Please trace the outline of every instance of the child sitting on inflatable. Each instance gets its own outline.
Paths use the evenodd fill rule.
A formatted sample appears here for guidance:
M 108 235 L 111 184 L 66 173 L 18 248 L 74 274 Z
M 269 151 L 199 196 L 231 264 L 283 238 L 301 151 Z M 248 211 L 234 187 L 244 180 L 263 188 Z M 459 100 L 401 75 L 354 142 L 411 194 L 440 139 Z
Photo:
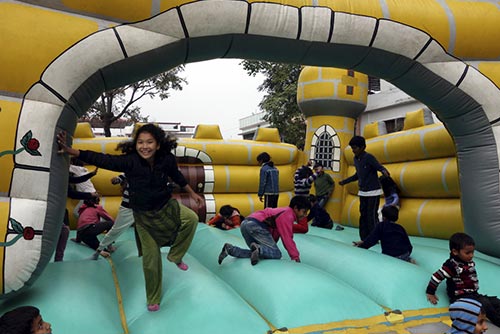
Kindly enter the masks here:
M 109 231 L 113 227 L 114 220 L 104 208 L 99 203 L 99 198 L 86 199 L 78 211 L 79 215 L 77 226 L 77 240 L 81 240 L 91 248 L 97 250 L 99 246 L 99 241 L 97 237 L 100 234 L 105 231 Z
M 333 229 L 333 222 L 330 216 L 326 210 L 322 207 L 321 207 L 317 197 L 314 195 L 309 195 L 309 199 L 311 203 L 311 207 L 308 217 L 307 215 L 307 220 L 312 220 L 312 226 L 329 229 Z
M 489 320 L 498 327 L 500 327 L 500 300 L 495 296 L 489 296 L 478 293 L 479 287 L 475 262 L 473 261 L 475 246 L 474 239 L 467 234 L 459 232 L 452 235 L 449 243 L 450 255 L 449 259 L 444 262 L 441 268 L 432 275 L 426 290 L 427 299 L 433 304 L 437 304 L 438 298 L 435 293 L 439 284 L 446 279 L 447 287 L 447 293 L 451 303 L 460 298 L 468 298 L 476 300 L 481 303 Z
M 410 256 L 413 248 L 406 231 L 402 226 L 396 223 L 399 217 L 399 210 L 394 206 L 387 206 L 382 209 L 383 220 L 375 226 L 375 228 L 364 241 L 353 242 L 354 246 L 368 249 L 373 246 L 379 241 L 381 242 L 382 253 L 391 256 L 410 262 L 414 262 Z

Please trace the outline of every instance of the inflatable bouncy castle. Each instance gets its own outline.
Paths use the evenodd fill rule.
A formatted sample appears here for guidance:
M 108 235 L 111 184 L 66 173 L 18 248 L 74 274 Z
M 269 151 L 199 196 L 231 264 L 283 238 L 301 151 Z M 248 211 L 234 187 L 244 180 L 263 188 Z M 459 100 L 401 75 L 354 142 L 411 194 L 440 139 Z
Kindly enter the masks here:
M 444 290 L 437 291 L 441 301 L 435 307 L 427 303 L 424 292 L 429 276 L 449 256 L 445 238 L 454 230 L 463 230 L 475 238 L 478 252 L 476 259 L 483 294 L 498 295 L 500 221 L 498 126 L 500 98 L 499 31 L 500 11 L 497 3 L 486 1 L 328 1 L 251 1 L 229 0 L 193 1 L 136 1 L 125 5 L 116 1 L 0 1 L 0 39 L 2 43 L 0 89 L 0 237 L 2 311 L 23 304 L 36 304 L 57 331 L 76 333 L 92 331 L 103 333 L 156 333 L 164 328 L 175 333 L 256 333 L 281 330 L 293 333 L 409 331 L 412 326 L 446 323 L 448 305 Z M 133 235 L 124 236 L 112 261 L 87 261 L 88 249 L 71 247 L 64 263 L 51 263 L 66 204 L 68 158 L 58 154 L 54 136 L 63 129 L 74 136 L 74 144 L 111 151 L 117 143 L 79 142 L 75 132 L 78 119 L 102 92 L 184 64 L 216 58 L 246 58 L 336 68 L 332 73 L 313 70 L 299 83 L 298 102 L 308 121 L 305 157 L 294 148 L 265 139 L 251 143 L 223 143 L 235 146 L 233 161 L 215 158 L 220 138 L 194 138 L 192 144 L 182 144 L 176 154 L 186 169 L 193 161 L 206 173 L 200 188 L 206 199 L 205 219 L 224 202 L 236 201 L 247 211 L 260 208 L 257 197 L 247 198 L 254 190 L 240 175 L 256 176 L 255 154 L 265 148 L 284 166 L 283 176 L 308 159 L 320 157 L 322 144 L 330 143 L 334 179 L 350 174 L 348 142 L 367 97 L 357 90 L 366 89 L 366 75 L 383 78 L 428 106 L 444 124 L 428 128 L 412 127 L 404 133 L 370 137 L 367 147 L 389 168 L 404 192 L 401 221 L 413 236 L 415 265 L 350 246 L 356 238 L 356 189 L 338 186 L 328 206 L 338 223 L 348 226 L 345 231 L 314 230 L 295 237 L 303 262 L 263 261 L 253 268 L 247 261 L 229 260 L 220 267 L 215 260 L 224 242 L 245 245 L 239 233 L 215 230 L 201 223 L 189 252 L 190 271 L 181 273 L 165 264 L 164 293 L 161 312 L 150 314 L 145 310 L 141 259 L 136 256 Z M 284 191 L 280 205 L 286 205 L 287 181 L 283 181 Z

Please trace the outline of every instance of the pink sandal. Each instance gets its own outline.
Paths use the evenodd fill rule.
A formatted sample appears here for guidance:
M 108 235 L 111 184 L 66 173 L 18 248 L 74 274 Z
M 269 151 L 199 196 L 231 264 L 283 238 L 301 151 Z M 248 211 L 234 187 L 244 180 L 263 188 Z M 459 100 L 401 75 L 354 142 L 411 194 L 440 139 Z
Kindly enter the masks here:
M 188 265 L 181 261 L 181 262 L 176 264 L 179 269 L 185 271 L 189 270 L 188 269 Z
M 155 312 L 159 310 L 160 309 L 160 305 L 158 304 L 151 304 L 147 306 L 148 311 L 153 312 Z

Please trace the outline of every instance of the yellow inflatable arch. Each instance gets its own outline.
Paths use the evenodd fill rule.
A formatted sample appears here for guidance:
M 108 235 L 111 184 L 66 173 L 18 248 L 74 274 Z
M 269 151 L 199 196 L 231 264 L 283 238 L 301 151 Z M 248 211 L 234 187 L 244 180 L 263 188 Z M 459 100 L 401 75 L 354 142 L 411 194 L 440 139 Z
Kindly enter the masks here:
M 500 116 L 500 67 L 497 62 L 500 58 L 499 4 L 491 1 L 423 0 L 416 3 L 408 1 L 329 1 L 325 0 L 255 1 L 222 0 L 208 1 L 135 1 L 131 3 L 72 0 L 61 2 L 43 1 L 0 1 L 0 41 L 2 45 L 0 83 L 1 122 L 0 165 L 2 170 L 0 189 L 1 234 L 10 246 L 0 248 L 4 261 L 3 294 L 7 295 L 30 285 L 42 271 L 54 249 L 63 215 L 66 196 L 68 160 L 58 154 L 54 138 L 60 130 L 74 131 L 77 120 L 102 92 L 161 72 L 182 64 L 217 58 L 245 58 L 351 69 L 385 79 L 425 104 L 437 114 L 452 136 L 456 146 L 465 230 L 475 238 L 480 250 L 500 258 L 500 218 L 498 127 Z M 31 242 L 17 242 L 20 238 Z

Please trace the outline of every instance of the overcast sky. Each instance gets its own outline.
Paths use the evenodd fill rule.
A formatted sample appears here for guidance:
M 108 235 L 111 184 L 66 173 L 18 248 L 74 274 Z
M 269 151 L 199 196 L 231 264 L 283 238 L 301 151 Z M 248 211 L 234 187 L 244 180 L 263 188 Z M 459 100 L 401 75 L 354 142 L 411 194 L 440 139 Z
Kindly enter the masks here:
M 139 104 L 144 115 L 149 115 L 149 121 L 164 122 L 180 122 L 184 125 L 213 124 L 218 124 L 225 139 L 239 139 L 239 119 L 259 112 L 258 105 L 264 95 L 256 89 L 264 80 L 264 76 L 250 77 L 243 69 L 239 59 L 217 59 L 208 61 L 187 64 L 183 73 L 179 74 L 189 82 L 181 91 L 172 91 L 170 97 L 166 100 L 143 98 Z

